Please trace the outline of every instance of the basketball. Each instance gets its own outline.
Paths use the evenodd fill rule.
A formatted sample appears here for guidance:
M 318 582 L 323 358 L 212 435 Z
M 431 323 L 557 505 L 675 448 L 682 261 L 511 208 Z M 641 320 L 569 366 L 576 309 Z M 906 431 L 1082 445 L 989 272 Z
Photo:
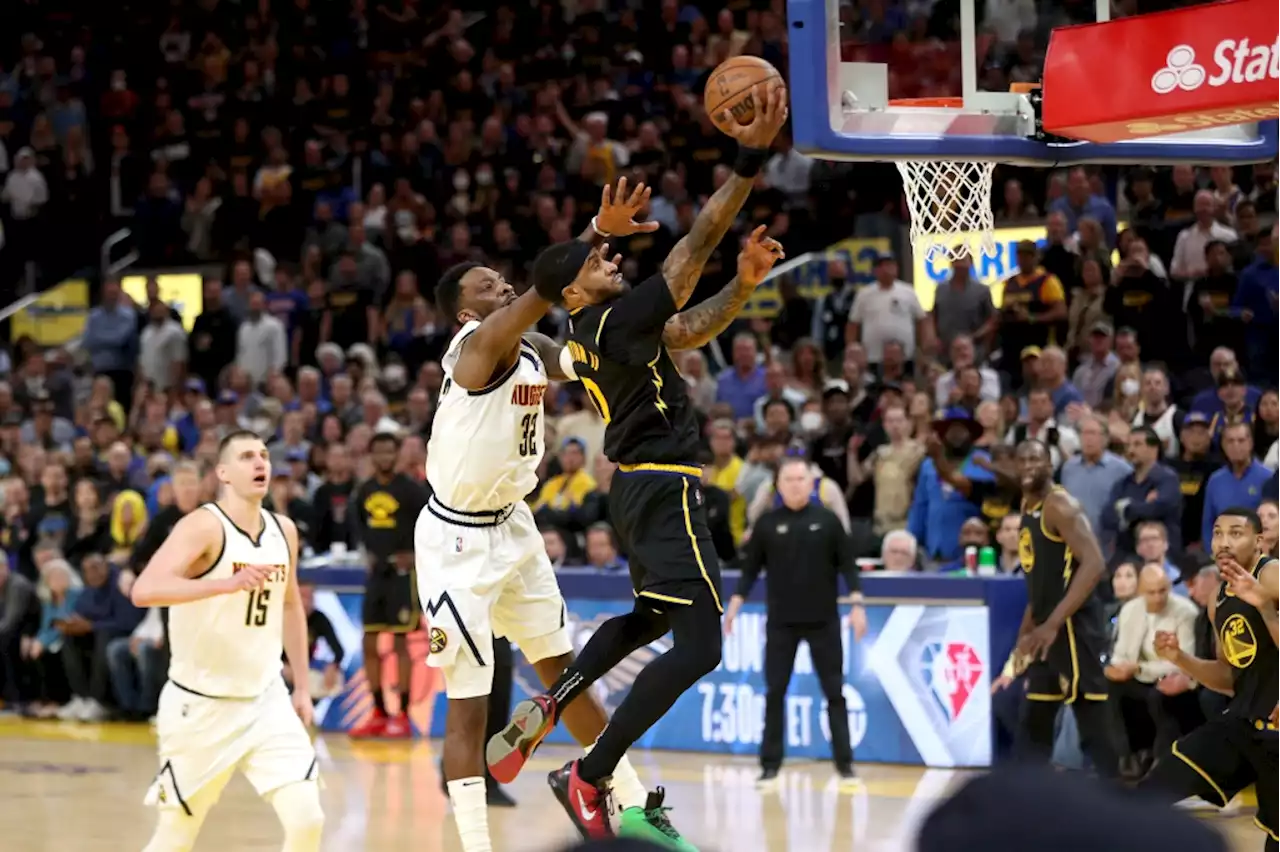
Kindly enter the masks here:
M 713 123 L 723 129 L 722 113 L 728 110 L 733 120 L 740 124 L 749 124 L 755 115 L 754 87 L 763 83 L 770 89 L 784 84 L 779 71 L 769 62 L 754 56 L 738 56 L 725 61 L 715 68 L 708 78 L 704 94 L 704 105 Z

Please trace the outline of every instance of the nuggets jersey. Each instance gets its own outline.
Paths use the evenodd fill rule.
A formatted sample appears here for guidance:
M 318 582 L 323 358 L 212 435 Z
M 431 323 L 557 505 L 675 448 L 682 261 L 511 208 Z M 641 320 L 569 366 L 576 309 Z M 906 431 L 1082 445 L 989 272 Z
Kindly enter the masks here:
M 210 511 L 220 522 L 223 532 L 223 547 L 215 562 L 199 579 L 213 580 L 229 578 L 244 564 L 273 565 L 275 569 L 260 589 L 225 594 L 169 607 L 170 680 L 190 691 L 210 697 L 249 698 L 263 694 L 281 675 L 283 608 L 292 556 L 288 541 L 274 513 L 261 509 L 262 529 L 256 542 L 214 503 L 207 503 L 196 511 Z
M 547 387 L 546 370 L 533 346 L 523 340 L 515 364 L 496 380 L 481 390 L 468 390 L 455 384 L 451 375 L 462 343 L 481 324 L 478 320 L 467 323 L 452 340 L 442 360 L 444 379 L 428 446 L 427 479 L 435 498 L 446 506 L 460 512 L 494 512 L 522 500 L 537 486 L 537 467 L 543 454 L 542 399 Z

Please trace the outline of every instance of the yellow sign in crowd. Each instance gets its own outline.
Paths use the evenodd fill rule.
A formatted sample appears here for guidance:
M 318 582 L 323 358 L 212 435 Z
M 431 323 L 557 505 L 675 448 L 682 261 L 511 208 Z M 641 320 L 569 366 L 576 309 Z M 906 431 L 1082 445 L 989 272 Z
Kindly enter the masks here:
M 781 309 L 779 282 L 786 277 L 794 282 L 798 295 L 817 301 L 830 294 L 833 261 L 843 265 L 847 278 L 859 286 L 872 282 L 876 257 L 891 249 L 888 238 L 849 238 L 828 247 L 825 251 L 808 253 L 775 269 L 744 307 L 744 318 L 774 318 Z M 89 288 L 84 280 L 69 280 L 42 294 L 37 301 L 12 317 L 12 339 L 29 336 L 42 346 L 60 346 L 80 336 L 89 310 Z M 1016 243 L 1029 239 L 1043 245 L 1047 236 L 1044 226 L 997 228 L 993 233 L 996 251 L 990 257 L 981 253 L 979 235 L 965 232 L 954 236 L 951 245 L 970 244 L 974 278 L 991 287 L 994 306 L 1000 307 L 1003 282 L 1016 271 Z M 202 309 L 202 276 L 196 272 L 156 274 L 161 297 L 179 311 L 188 332 Z M 910 277 L 923 308 L 927 311 L 933 308 L 935 288 L 949 276 L 950 263 L 941 253 L 933 259 L 915 258 Z M 123 290 L 140 305 L 145 303 L 146 276 L 134 275 L 121 278 Z

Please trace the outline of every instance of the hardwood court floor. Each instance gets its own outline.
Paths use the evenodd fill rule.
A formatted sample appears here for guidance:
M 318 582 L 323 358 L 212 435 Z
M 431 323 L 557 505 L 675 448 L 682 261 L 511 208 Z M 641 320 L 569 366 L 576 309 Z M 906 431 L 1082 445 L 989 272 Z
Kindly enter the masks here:
M 851 791 L 838 789 L 828 764 L 798 761 L 787 765 L 777 792 L 762 794 L 754 788 L 756 766 L 752 759 L 663 752 L 635 753 L 632 758 L 647 786 L 665 785 L 674 823 L 702 850 L 746 850 L 766 852 L 909 852 L 914 825 L 940 797 L 965 777 L 964 773 L 889 766 L 861 766 L 863 782 Z M 141 800 L 155 770 L 154 739 L 147 726 L 81 725 L 0 718 L 0 849 L 11 852 L 138 852 L 146 843 L 155 817 Z M 460 846 L 440 787 L 433 744 L 351 743 L 345 737 L 329 735 L 318 738 L 326 817 L 325 852 L 373 850 L 456 852 Z M 494 852 L 552 852 L 573 841 L 575 834 L 545 785 L 545 773 L 572 755 L 567 747 L 546 747 L 510 789 L 520 804 L 516 809 L 490 809 Z M 272 811 L 242 778 L 234 779 L 208 821 L 197 850 L 278 850 L 281 836 Z M 1253 852 L 1262 847 L 1262 834 L 1252 826 L 1252 808 L 1237 816 L 1205 816 L 1232 838 L 1234 850 Z

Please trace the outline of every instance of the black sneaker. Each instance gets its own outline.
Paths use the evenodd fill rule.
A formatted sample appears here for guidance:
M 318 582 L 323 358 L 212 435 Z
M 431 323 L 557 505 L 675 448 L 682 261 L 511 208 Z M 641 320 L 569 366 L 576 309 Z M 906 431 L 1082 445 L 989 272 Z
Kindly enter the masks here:
M 763 769 L 756 781 L 756 786 L 762 788 L 769 788 L 774 786 L 778 783 L 779 772 L 778 768 L 769 767 Z
M 847 789 L 859 785 L 861 781 L 852 765 L 836 766 L 836 772 L 838 779 L 838 785 L 843 789 Z

